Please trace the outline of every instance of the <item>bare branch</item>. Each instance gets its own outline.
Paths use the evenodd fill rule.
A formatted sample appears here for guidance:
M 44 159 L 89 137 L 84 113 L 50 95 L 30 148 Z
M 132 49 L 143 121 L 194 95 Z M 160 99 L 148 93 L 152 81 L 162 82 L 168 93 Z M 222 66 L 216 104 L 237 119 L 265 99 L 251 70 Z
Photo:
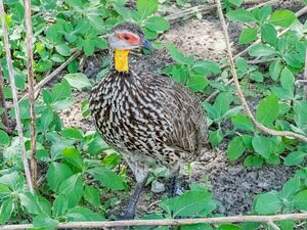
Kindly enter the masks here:
M 254 116 L 248 104 L 241 88 L 240 83 L 238 78 L 234 61 L 234 58 L 232 54 L 229 36 L 226 23 L 222 9 L 222 6 L 220 0 L 216 0 L 217 2 L 218 13 L 221 23 L 223 30 L 224 35 L 226 44 L 229 63 L 235 86 L 237 90 L 238 95 L 242 105 L 244 108 L 247 114 L 250 118 L 256 127 L 258 129 L 266 133 L 274 136 L 278 136 L 291 137 L 299 140 L 305 142 L 307 142 L 307 137 L 290 131 L 280 131 L 271 129 L 258 122 Z
M 8 116 L 6 103 L 4 94 L 3 90 L 4 80 L 2 70 L 0 67 L 0 107 L 2 107 L 3 108 L 2 121 L 6 129 L 9 130 L 9 121 Z
M 35 96 L 34 95 L 35 99 L 39 94 L 42 88 L 55 77 L 59 75 L 66 67 L 69 64 L 82 53 L 78 51 L 74 51 L 72 55 L 63 63 L 58 67 L 51 73 L 45 77 L 44 78 L 44 79 L 39 82 L 34 88 Z M 19 102 L 25 99 L 28 95 L 28 94 L 23 95 L 19 101 Z
M 165 219 L 143 220 L 131 220 L 109 221 L 105 221 L 79 222 L 61 223 L 56 227 L 59 229 L 64 229 L 62 228 L 71 229 L 101 228 L 127 227 L 130 226 L 174 226 L 189 225 L 205 223 L 211 224 L 234 223 L 250 222 L 265 223 L 270 223 L 279 221 L 290 220 L 299 221 L 307 219 L 307 213 L 296 213 L 294 214 L 284 214 L 268 216 L 241 216 L 219 217 L 208 218 L 174 219 Z M 1 226 L 1 230 L 11 230 L 28 229 L 34 226 L 30 224 L 24 224 L 20 225 L 5 225 Z
M 30 123 L 31 131 L 31 139 L 30 162 L 32 178 L 32 181 L 35 187 L 37 176 L 37 163 L 35 158 L 36 146 L 36 118 L 35 109 L 34 86 L 34 81 L 35 83 L 33 68 L 33 38 L 31 14 L 31 0 L 24 0 L 25 14 L 26 39 L 27 61 L 28 84 L 28 90 L 30 109 L 31 125 Z
M 3 0 L 0 0 L 0 11 L 2 27 L 3 37 L 4 48 L 6 53 L 6 59 L 8 68 L 11 90 L 12 88 L 12 93 L 14 106 L 16 119 L 18 135 L 19 136 L 19 140 L 22 152 L 22 159 L 24 167 L 27 184 L 29 188 L 30 192 L 34 192 L 31 178 L 31 174 L 29 168 L 28 162 L 26 154 L 26 150 L 24 142 L 23 129 L 21 120 L 20 115 L 20 110 L 18 102 L 17 91 L 15 83 L 15 76 L 12 60 L 9 41 L 8 35 L 8 31 L 5 18 L 5 14 Z

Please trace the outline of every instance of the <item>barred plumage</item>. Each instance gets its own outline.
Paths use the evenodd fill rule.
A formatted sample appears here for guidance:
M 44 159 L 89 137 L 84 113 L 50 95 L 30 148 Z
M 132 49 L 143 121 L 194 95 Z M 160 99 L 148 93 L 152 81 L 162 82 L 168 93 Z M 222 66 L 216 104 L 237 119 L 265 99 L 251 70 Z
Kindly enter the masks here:
M 142 182 L 146 177 L 149 170 L 157 165 L 163 165 L 171 169 L 177 169 L 179 164 L 191 161 L 200 154 L 203 143 L 205 143 L 207 138 L 207 129 L 201 105 L 199 101 L 189 90 L 170 79 L 162 76 L 155 76 L 146 72 L 137 75 L 132 70 L 126 71 L 121 71 L 115 68 L 92 90 L 90 101 L 90 108 L 98 129 L 107 143 L 121 153 L 131 168 L 138 182 Z M 123 43 L 122 37 L 132 34 L 143 41 L 143 35 L 137 27 L 130 24 L 115 28 L 113 36 L 110 40 L 111 46 L 116 49 L 119 43 L 122 49 Z M 131 44 L 127 43 L 128 50 Z M 122 62 L 119 66 L 125 66 Z

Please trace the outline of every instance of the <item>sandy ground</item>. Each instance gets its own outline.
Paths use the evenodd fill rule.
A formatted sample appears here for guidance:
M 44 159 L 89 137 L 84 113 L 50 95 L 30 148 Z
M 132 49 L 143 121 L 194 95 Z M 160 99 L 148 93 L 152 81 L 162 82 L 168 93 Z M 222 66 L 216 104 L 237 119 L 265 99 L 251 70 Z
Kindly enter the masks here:
M 208 149 L 209 159 L 203 162 L 198 162 L 195 166 L 193 173 L 194 180 L 198 180 L 205 181 L 211 189 L 215 197 L 219 202 L 218 212 L 225 215 L 233 215 L 246 213 L 251 210 L 252 199 L 258 194 L 266 191 L 279 190 L 281 187 L 293 173 L 294 169 L 285 166 L 269 167 L 264 167 L 260 169 L 245 169 L 241 162 L 234 164 L 230 164 L 227 159 L 223 148 L 217 151 Z M 215 17 L 206 15 L 202 20 L 192 19 L 173 26 L 171 30 L 164 34 L 161 38 L 163 42 L 173 42 L 182 50 L 186 53 L 203 59 L 220 60 L 225 58 L 225 44 L 224 39 L 218 19 Z M 170 58 L 165 50 L 157 50 L 154 54 L 136 58 L 131 63 L 136 72 L 146 69 L 148 71 L 159 73 L 161 68 L 171 62 Z M 63 112 L 63 118 L 66 126 L 82 127 L 84 129 L 88 130 L 95 129 L 92 121 L 83 118 L 80 109 L 80 104 L 82 100 L 87 99 L 88 93 L 85 92 L 76 94 L 74 106 Z M 100 70 L 101 63 L 109 58 L 106 53 L 100 53 L 86 60 L 84 67 L 84 71 L 90 78 L 94 78 Z M 238 34 L 239 29 L 237 25 L 230 25 L 229 31 L 234 44 L 237 44 Z M 303 5 L 297 1 L 284 1 L 283 7 L 290 7 L 293 9 L 299 9 Z M 143 195 L 141 206 L 141 210 L 147 210 L 147 208 L 153 201 L 147 199 L 147 196 Z M 152 204 L 152 209 L 156 206 Z M 238 50 L 237 46 L 234 52 Z

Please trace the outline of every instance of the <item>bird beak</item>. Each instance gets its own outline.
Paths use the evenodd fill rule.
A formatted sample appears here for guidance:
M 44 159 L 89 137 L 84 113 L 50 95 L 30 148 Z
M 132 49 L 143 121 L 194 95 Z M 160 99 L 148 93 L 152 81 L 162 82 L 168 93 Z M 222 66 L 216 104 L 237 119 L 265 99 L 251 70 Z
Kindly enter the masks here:
M 149 41 L 145 39 L 143 43 L 143 47 L 147 49 L 152 50 L 153 48 L 153 47 L 150 41 Z

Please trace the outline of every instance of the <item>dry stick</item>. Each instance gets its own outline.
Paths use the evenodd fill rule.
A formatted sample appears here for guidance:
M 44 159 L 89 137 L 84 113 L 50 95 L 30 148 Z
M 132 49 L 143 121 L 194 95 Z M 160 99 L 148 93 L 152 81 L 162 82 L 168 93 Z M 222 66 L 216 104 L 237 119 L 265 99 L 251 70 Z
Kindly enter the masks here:
M 223 30 L 224 35 L 226 44 L 228 57 L 231 70 L 236 89 L 242 105 L 244 108 L 247 114 L 258 129 L 268 134 L 275 136 L 280 136 L 296 138 L 297 139 L 304 142 L 307 142 L 307 137 L 290 131 L 280 131 L 271 129 L 258 122 L 255 118 L 246 100 L 241 88 L 235 67 L 234 59 L 231 50 L 230 40 L 229 37 L 225 20 L 220 0 L 216 0 L 217 2 L 218 13 L 221 23 Z
M 30 113 L 31 121 L 30 125 L 31 129 L 31 139 L 30 162 L 30 166 L 32 178 L 32 181 L 34 186 L 36 185 L 37 173 L 37 162 L 35 158 L 36 146 L 36 128 L 35 123 L 36 119 L 35 110 L 34 85 L 35 79 L 34 80 L 33 63 L 33 38 L 31 14 L 31 2 L 30 0 L 26 0 L 24 2 L 25 12 L 25 16 L 26 38 L 27 61 L 28 84 L 28 91 L 30 107 Z
M 280 229 L 274 222 L 270 221 L 267 223 L 273 230 L 280 230 Z
M 6 54 L 6 58 L 9 75 L 10 83 L 12 91 L 13 101 L 15 112 L 17 129 L 21 148 L 22 155 L 22 159 L 24 167 L 27 184 L 31 193 L 33 193 L 34 192 L 31 178 L 31 174 L 30 171 L 26 154 L 26 150 L 24 142 L 23 129 L 21 120 L 20 115 L 20 110 L 18 102 L 17 91 L 15 83 L 15 75 L 13 67 L 11 54 L 7 28 L 6 24 L 4 7 L 3 0 L 0 0 L 0 12 L 2 25 L 3 41 Z
M 5 98 L 3 89 L 4 81 L 2 70 L 0 67 L 0 107 L 2 107 L 3 108 L 2 121 L 7 131 L 9 131 L 9 121 L 7 112 L 7 108 Z
M 82 53 L 78 51 L 75 51 L 67 60 L 58 67 L 51 73 L 48 75 L 42 80 L 34 87 L 35 97 L 36 98 L 41 90 L 43 86 L 44 86 L 49 82 L 55 77 L 61 73 L 61 71 L 63 71 L 69 63 L 70 63 Z M 19 102 L 25 99 L 28 95 L 29 94 L 24 94 L 20 100 L 19 98 Z
M 63 228 L 72 229 L 97 228 L 127 227 L 130 226 L 174 226 L 189 225 L 205 223 L 211 224 L 234 223 L 250 222 L 265 223 L 289 220 L 299 221 L 307 219 L 307 213 L 296 213 L 294 214 L 285 214 L 266 216 L 236 216 L 224 217 L 202 218 L 180 219 L 165 219 L 143 220 L 132 220 L 110 221 L 100 221 L 78 222 L 62 223 L 58 224 L 57 228 L 59 229 Z M 5 225 L 1 226 L 1 230 L 12 230 L 27 229 L 34 227 L 30 224 L 23 224 L 19 225 Z

